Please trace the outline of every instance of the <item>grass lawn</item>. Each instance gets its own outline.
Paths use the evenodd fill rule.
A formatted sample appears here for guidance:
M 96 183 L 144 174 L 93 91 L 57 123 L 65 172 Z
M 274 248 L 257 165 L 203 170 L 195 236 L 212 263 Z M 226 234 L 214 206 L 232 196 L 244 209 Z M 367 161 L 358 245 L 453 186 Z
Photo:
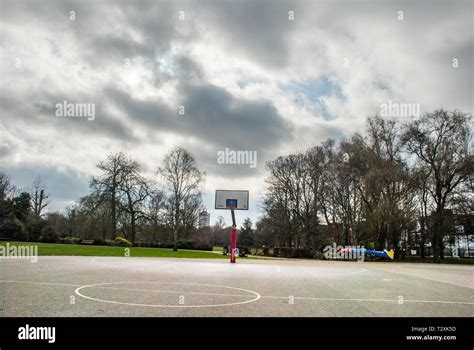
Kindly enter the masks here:
M 61 244 L 43 243 L 11 242 L 7 242 L 12 245 L 38 245 L 38 255 L 43 256 L 120 256 L 124 256 L 125 251 L 125 247 L 109 246 L 85 245 Z M 178 258 L 198 258 L 221 259 L 229 259 L 229 257 L 211 252 L 203 251 L 179 250 L 175 253 L 172 249 L 160 248 L 149 248 L 131 247 L 130 250 L 130 257 L 155 257 Z M 6 245 L 6 242 L 0 242 L 0 245 Z

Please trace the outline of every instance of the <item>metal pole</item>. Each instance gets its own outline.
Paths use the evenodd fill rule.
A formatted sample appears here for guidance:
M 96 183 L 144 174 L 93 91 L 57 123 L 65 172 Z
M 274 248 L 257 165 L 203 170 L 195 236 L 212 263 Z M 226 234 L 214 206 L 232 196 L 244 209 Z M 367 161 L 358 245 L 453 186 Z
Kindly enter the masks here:
M 235 216 L 234 209 L 231 209 L 232 222 L 232 226 L 235 227 L 236 227 Z
M 231 263 L 235 263 L 236 261 L 236 235 L 237 233 L 235 219 L 235 214 L 233 209 L 231 209 L 232 220 L 233 226 L 232 224 L 231 239 L 231 248 L 230 261 Z

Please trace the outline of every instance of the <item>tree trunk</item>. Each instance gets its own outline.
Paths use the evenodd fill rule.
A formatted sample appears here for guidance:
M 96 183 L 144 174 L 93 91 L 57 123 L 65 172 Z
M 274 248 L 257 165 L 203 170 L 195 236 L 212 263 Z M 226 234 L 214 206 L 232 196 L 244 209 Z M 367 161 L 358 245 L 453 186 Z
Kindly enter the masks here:
M 177 243 L 178 237 L 178 228 L 176 227 L 173 233 L 173 251 L 178 251 Z
M 177 194 L 175 192 L 175 224 L 173 234 L 173 251 L 178 251 L 177 243 L 178 237 L 178 233 L 180 221 L 180 201 L 178 198 Z
M 400 260 L 404 258 L 404 256 L 402 256 L 402 251 L 400 246 L 396 245 L 394 251 L 394 259 L 396 260 Z
M 425 232 L 424 228 L 421 233 L 420 244 L 420 256 L 422 260 L 425 260 Z
M 444 236 L 440 235 L 438 245 L 439 245 L 440 253 L 440 260 L 443 260 L 444 258 L 444 246 L 443 237 Z
M 111 228 L 112 230 L 111 235 L 111 239 L 114 240 L 115 240 L 116 236 L 116 225 L 117 227 L 116 220 L 116 204 L 115 191 L 115 187 L 112 195 L 111 204 L 111 213 L 112 219 Z
M 425 249 L 426 231 L 424 211 L 422 211 L 421 215 L 421 219 L 420 238 L 420 258 L 424 261 L 426 257 L 425 254 Z
M 381 250 L 383 250 L 385 247 L 385 239 L 386 235 L 385 232 L 381 232 L 381 229 L 380 231 L 377 238 L 377 243 L 376 249 Z
M 433 234 L 432 240 L 433 252 L 433 259 L 435 263 L 439 263 L 440 261 L 440 249 L 439 244 L 438 229 L 435 227 Z
M 441 226 L 442 220 L 442 214 L 441 210 L 437 210 L 436 215 L 435 221 L 433 229 L 432 243 L 433 245 L 433 259 L 435 263 L 440 263 L 441 258 L 442 254 L 441 249 L 442 251 L 442 224 Z
M 136 236 L 136 234 L 135 219 L 134 215 L 132 215 L 131 220 L 131 242 L 133 246 L 135 244 Z

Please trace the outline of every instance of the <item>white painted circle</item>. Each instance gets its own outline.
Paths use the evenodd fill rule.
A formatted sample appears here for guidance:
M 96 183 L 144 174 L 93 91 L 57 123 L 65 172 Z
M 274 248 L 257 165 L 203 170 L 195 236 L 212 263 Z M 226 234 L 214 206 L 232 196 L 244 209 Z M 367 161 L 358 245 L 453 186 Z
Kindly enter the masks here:
M 79 296 L 91 300 L 99 302 L 132 306 L 156 307 L 167 308 L 190 308 L 213 307 L 219 307 L 240 305 L 254 302 L 260 299 L 262 297 L 259 293 L 249 290 L 241 288 L 210 284 L 191 283 L 171 282 L 111 282 L 107 283 L 103 283 L 86 285 L 76 288 L 75 293 Z M 95 298 L 85 295 L 79 291 L 83 289 L 97 287 L 107 285 L 116 285 L 119 284 L 165 284 L 186 285 L 190 285 L 210 287 L 224 288 L 233 290 L 242 291 L 256 295 L 253 299 L 240 302 L 228 303 L 201 305 L 172 305 L 152 304 L 130 303 Z M 198 293 L 196 294 L 209 295 L 213 295 L 208 293 Z M 135 290 L 136 291 L 147 291 L 145 290 Z M 129 290 L 134 291 L 134 288 Z M 186 294 L 184 291 L 182 294 Z M 221 295 L 225 297 L 225 294 Z M 232 298 L 232 295 L 228 296 Z

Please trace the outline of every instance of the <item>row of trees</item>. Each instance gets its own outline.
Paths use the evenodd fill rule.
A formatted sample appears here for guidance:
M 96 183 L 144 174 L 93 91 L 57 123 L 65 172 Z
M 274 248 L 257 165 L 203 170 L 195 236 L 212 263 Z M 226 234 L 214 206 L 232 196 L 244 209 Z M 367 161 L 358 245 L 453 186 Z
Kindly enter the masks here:
M 471 140 L 471 116 L 457 111 L 438 110 L 403 125 L 394 120 L 377 117 L 368 118 L 366 132 L 338 142 L 330 139 L 303 152 L 280 157 L 266 164 L 269 174 L 262 209 L 264 214 L 253 229 L 251 219 L 246 219 L 239 232 L 239 246 L 270 246 L 318 249 L 329 243 L 372 246 L 378 249 L 394 248 L 398 257 L 405 247 L 417 245 L 423 257 L 425 244 L 430 243 L 436 262 L 443 257 L 443 242 L 454 226 L 453 214 L 472 217 L 473 203 L 473 156 L 469 154 L 468 147 Z M 122 152 L 111 154 L 97 166 L 101 173 L 90 181 L 91 192 L 73 205 L 68 206 L 63 213 L 52 212 L 45 214 L 50 198 L 38 177 L 29 190 L 19 190 L 11 182 L 7 174 L 0 172 L 0 237 L 21 240 L 55 241 L 58 236 L 76 237 L 106 241 L 121 235 L 132 242 L 171 243 L 176 251 L 181 240 L 190 239 L 202 245 L 228 245 L 230 231 L 220 217 L 214 227 L 197 229 L 198 214 L 203 209 L 200 188 L 204 177 L 191 154 L 178 146 L 168 153 L 152 180 L 143 176 L 141 165 Z
M 469 154 L 471 116 L 457 111 L 437 110 L 402 125 L 395 120 L 384 119 L 378 116 L 368 118 L 365 135 L 356 134 L 351 138 L 338 143 L 330 139 L 304 152 L 279 157 L 266 165 L 269 173 L 263 207 L 264 216 L 257 224 L 256 232 L 277 246 L 310 248 L 316 250 L 325 244 L 335 242 L 341 244 L 362 244 L 385 250 L 390 244 L 400 256 L 402 240 L 409 246 L 416 239 L 423 257 L 425 243 L 430 240 L 435 261 L 439 261 L 443 254 L 443 240 L 453 226 L 450 220 L 452 212 L 470 214 L 473 209 L 473 156 Z
M 167 154 L 162 165 L 157 168 L 156 175 L 162 178 L 162 190 L 158 189 L 157 182 L 142 176 L 140 164 L 122 152 L 109 155 L 105 161 L 100 162 L 97 166 L 101 174 L 90 181 L 91 193 L 80 199 L 79 203 L 67 207 L 64 213 L 50 213 L 45 217 L 43 213 L 48 204 L 49 197 L 39 179 L 35 181 L 32 191 L 18 191 L 12 184 L 7 173 L 0 173 L 0 234 L 13 239 L 40 240 L 48 241 L 55 240 L 55 236 L 63 236 L 100 239 L 104 241 L 113 240 L 120 234 L 133 243 L 137 241 L 137 232 L 155 242 L 159 240 L 173 242 L 173 247 L 176 251 L 179 239 L 188 237 L 195 232 L 199 212 L 203 209 L 200 188 L 204 175 L 198 168 L 192 155 L 183 148 L 176 147 Z
M 22 240 L 37 239 L 43 232 L 48 233 L 45 229 L 45 223 L 42 217 L 45 209 L 49 204 L 49 196 L 46 192 L 39 177 L 35 180 L 30 188 L 23 190 L 16 187 L 12 182 L 9 176 L 4 172 L 0 172 L 0 237 L 6 239 L 8 238 Z
M 189 152 L 179 147 L 172 150 L 166 157 L 162 165 L 157 168 L 156 175 L 161 181 L 146 179 L 141 173 L 140 165 L 123 152 L 112 154 L 97 165 L 101 175 L 92 178 L 90 183 L 91 193 L 81 198 L 78 202 L 65 208 L 64 212 L 44 212 L 50 202 L 50 196 L 40 178 L 36 179 L 30 189 L 21 190 L 15 187 L 6 173 L 0 171 L 0 238 L 17 240 L 53 242 L 66 237 L 66 242 L 74 242 L 80 239 L 93 240 L 104 243 L 123 236 L 133 244 L 140 240 L 155 245 L 172 243 L 173 249 L 178 249 L 178 242 L 185 241 L 185 247 L 190 247 L 190 241 L 195 247 L 228 246 L 230 237 L 230 227 L 226 227 L 223 217 L 218 217 L 214 227 L 197 228 L 198 214 L 203 209 L 200 188 L 204 175 L 198 168 L 194 159 Z M 248 217 L 243 224 L 239 233 L 239 244 L 249 247 L 259 243 L 253 236 L 252 222 Z M 158 189 L 159 181 L 163 189 Z

